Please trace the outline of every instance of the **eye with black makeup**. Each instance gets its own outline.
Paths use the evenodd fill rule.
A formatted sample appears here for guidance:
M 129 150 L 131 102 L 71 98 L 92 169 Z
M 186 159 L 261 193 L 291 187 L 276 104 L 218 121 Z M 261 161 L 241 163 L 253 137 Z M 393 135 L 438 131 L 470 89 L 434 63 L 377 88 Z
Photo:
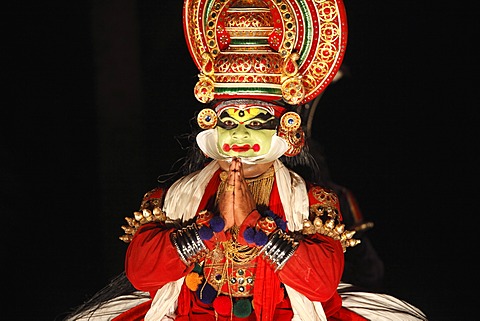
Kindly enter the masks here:
M 258 121 L 256 118 L 251 121 L 246 122 L 245 127 L 251 129 L 255 130 L 268 129 L 274 129 L 276 128 L 278 123 L 276 119 L 274 118 L 271 119 L 265 122 Z
M 229 130 L 238 127 L 238 123 L 231 119 L 227 118 L 225 119 L 219 119 L 217 123 L 217 126 L 221 127 L 221 128 Z
M 245 122 L 245 127 L 249 129 L 255 130 L 270 129 L 274 129 L 278 126 L 278 121 L 275 117 L 270 114 L 266 113 L 260 113 L 254 118 Z M 236 128 L 239 124 L 237 120 L 231 118 L 227 112 L 224 112 L 220 114 L 217 125 L 222 128 L 228 130 Z

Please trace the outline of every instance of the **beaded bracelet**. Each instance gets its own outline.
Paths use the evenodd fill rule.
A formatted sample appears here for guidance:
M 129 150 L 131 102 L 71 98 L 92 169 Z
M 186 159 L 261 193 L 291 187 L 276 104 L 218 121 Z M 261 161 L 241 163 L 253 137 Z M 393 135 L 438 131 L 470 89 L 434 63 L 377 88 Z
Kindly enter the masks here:
M 198 228 L 196 224 L 191 224 L 191 225 L 175 231 L 170 234 L 170 239 L 172 243 L 176 249 L 183 263 L 189 265 L 205 255 L 207 251 L 207 248 L 201 239 L 198 232 Z

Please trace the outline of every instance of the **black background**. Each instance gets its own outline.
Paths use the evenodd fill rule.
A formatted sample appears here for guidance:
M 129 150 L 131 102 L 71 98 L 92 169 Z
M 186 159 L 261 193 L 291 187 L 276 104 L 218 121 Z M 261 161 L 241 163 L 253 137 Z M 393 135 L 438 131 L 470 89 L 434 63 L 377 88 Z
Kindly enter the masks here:
M 2 316 L 9 320 L 55 320 L 86 299 L 122 270 L 126 245 L 118 239 L 125 218 L 138 208 L 143 193 L 156 185 L 157 176 L 166 173 L 183 152 L 174 137 L 189 131 L 189 120 L 200 107 L 192 95 L 198 73 L 187 51 L 182 28 L 182 1 L 154 1 L 100 0 L 96 1 L 66 1 L 61 4 L 38 2 L 4 6 L 2 35 L 4 103 L 1 114 L 1 197 L 3 286 Z M 473 284 L 478 278 L 473 262 L 478 252 L 475 230 L 477 214 L 474 172 L 479 137 L 475 134 L 475 79 L 478 71 L 473 32 L 479 29 L 473 11 L 462 3 L 450 7 L 411 1 L 344 0 L 348 16 L 349 38 L 344 63 L 349 73 L 326 90 L 315 116 L 314 137 L 322 144 L 333 180 L 355 192 L 364 216 L 376 223 L 369 235 L 386 266 L 385 288 L 387 292 L 404 299 L 422 309 L 431 320 L 471 320 L 474 302 Z

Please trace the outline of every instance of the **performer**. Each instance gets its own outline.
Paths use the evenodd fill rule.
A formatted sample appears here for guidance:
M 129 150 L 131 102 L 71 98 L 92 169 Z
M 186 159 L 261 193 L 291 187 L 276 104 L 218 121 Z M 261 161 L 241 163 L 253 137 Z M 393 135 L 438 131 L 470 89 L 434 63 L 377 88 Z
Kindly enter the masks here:
M 183 17 L 186 39 L 192 57 L 200 72 L 194 91 L 196 98 L 206 106 L 195 116 L 200 132 L 195 134 L 195 142 L 183 167 L 184 175 L 172 184 L 157 187 L 145 194 L 140 207 L 127 221 L 122 239 L 129 244 L 126 255 L 125 272 L 70 316 L 69 320 L 304 320 L 426 320 L 424 314 L 414 306 L 388 295 L 356 291 L 349 285 L 340 282 L 344 266 L 344 252 L 358 244 L 354 230 L 345 229 L 337 195 L 332 190 L 314 183 L 317 176 L 315 161 L 308 152 L 301 117 L 301 108 L 324 90 L 340 67 L 346 44 L 346 21 L 343 3 L 339 0 L 185 0 Z M 294 171 L 296 167 L 310 170 L 309 174 L 300 174 Z

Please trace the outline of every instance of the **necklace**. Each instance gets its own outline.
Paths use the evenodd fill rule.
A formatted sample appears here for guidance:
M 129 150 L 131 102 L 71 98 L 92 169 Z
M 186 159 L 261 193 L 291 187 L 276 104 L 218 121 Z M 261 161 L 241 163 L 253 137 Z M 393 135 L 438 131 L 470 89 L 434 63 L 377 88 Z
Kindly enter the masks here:
M 250 191 L 257 205 L 261 205 L 266 206 L 269 204 L 270 196 L 272 189 L 274 180 L 275 172 L 272 165 L 266 172 L 261 175 L 257 177 L 251 178 L 246 178 L 245 180 Z M 219 194 L 225 190 L 226 182 L 228 175 L 228 171 L 223 171 L 220 175 L 221 182 L 217 191 L 216 201 L 217 203 Z

